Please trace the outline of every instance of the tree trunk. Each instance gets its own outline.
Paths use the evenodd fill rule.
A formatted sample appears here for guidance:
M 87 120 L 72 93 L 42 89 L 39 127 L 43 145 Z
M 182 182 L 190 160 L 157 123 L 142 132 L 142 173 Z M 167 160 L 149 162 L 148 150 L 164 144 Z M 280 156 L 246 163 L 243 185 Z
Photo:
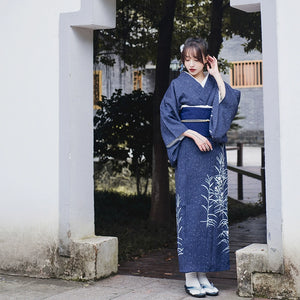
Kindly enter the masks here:
M 152 192 L 150 218 L 151 222 L 157 225 L 169 225 L 170 219 L 169 184 L 168 163 L 166 150 L 160 132 L 160 114 L 159 109 L 162 98 L 168 87 L 169 83 L 169 78 L 171 55 L 171 47 L 174 22 L 174 17 L 176 5 L 176 0 L 165 0 L 165 9 L 159 27 L 158 49 L 156 67 L 156 71 L 155 88 L 153 100 L 153 156 L 152 179 Z
M 137 169 L 136 172 L 136 180 L 137 194 L 138 196 L 141 195 L 141 189 L 140 185 L 141 181 L 140 178 L 139 169 Z
M 211 14 L 211 29 L 210 34 L 208 38 L 208 50 L 210 55 L 215 57 L 218 58 L 218 55 L 223 41 L 222 34 L 222 29 L 223 7 L 223 0 L 214 0 L 212 1 Z
M 145 196 L 147 193 L 149 181 L 149 178 L 148 177 L 144 179 L 146 180 L 146 181 L 143 194 Z
M 141 196 L 141 181 L 140 168 L 138 163 L 138 159 L 137 159 L 134 154 L 133 160 L 132 158 L 132 163 L 134 168 L 133 168 L 135 175 L 136 185 L 136 189 L 138 197 L 140 194 Z

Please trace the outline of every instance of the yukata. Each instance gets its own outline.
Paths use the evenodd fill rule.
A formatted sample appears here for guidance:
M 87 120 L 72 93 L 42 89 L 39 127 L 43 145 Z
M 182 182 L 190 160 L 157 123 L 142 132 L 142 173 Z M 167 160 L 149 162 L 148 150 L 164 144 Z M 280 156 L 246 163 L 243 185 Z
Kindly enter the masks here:
M 228 220 L 227 199 L 228 185 L 227 164 L 225 146 L 227 139 L 226 134 L 237 111 L 240 98 L 240 92 L 232 88 L 225 82 L 226 94 L 224 99 L 220 100 L 219 91 L 217 84 L 213 76 L 208 75 L 204 88 L 190 73 L 182 72 L 176 79 L 172 81 L 162 100 L 160 108 L 161 120 L 161 133 L 166 146 L 170 163 L 175 169 L 176 200 L 177 248 L 180 272 L 207 272 L 229 270 L 229 241 Z M 181 135 L 188 129 L 195 130 L 204 136 L 211 142 L 213 150 L 205 152 L 200 151 L 192 139 Z

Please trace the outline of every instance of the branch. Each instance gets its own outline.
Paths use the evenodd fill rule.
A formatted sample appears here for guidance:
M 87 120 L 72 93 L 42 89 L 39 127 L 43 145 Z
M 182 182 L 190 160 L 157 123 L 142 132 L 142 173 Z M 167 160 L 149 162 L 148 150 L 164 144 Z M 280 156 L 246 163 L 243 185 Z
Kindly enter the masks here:
M 229 2 L 222 7 L 223 13 L 226 9 L 230 8 L 230 3 Z

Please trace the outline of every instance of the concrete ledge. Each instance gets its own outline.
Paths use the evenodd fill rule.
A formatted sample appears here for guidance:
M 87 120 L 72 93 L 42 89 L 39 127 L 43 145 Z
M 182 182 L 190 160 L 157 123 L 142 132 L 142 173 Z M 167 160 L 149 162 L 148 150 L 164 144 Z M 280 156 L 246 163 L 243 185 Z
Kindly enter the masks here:
M 252 244 L 248 246 L 237 251 L 236 252 L 237 275 L 238 291 L 238 295 L 244 297 L 249 297 L 253 295 L 252 282 L 252 274 L 255 272 L 267 272 L 268 268 L 268 251 L 267 244 Z
M 70 257 L 60 257 L 58 262 L 61 270 L 59 277 L 68 279 L 79 280 L 85 280 L 98 279 L 106 277 L 117 272 L 118 268 L 118 241 L 116 237 L 98 237 L 94 236 L 85 239 L 73 240 L 70 246 Z
M 57 278 L 77 280 L 93 280 L 107 277 L 117 272 L 118 268 L 118 240 L 116 237 L 96 236 L 92 236 L 87 238 L 75 240 L 71 240 L 69 248 L 68 255 L 60 255 L 58 245 L 55 241 L 51 244 L 48 240 L 48 248 L 45 241 L 39 244 L 32 241 L 32 245 L 28 244 L 24 244 L 24 248 L 19 247 L 15 249 L 15 253 L 11 250 L 11 258 L 7 249 L 0 249 L 0 273 L 6 274 L 45 278 Z M 24 257 L 24 252 L 27 255 Z M 23 259 L 21 255 L 23 252 Z

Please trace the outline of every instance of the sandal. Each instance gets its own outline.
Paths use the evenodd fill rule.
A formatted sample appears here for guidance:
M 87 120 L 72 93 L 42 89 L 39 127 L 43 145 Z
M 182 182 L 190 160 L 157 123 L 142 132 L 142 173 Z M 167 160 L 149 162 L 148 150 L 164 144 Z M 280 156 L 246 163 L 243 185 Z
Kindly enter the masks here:
M 201 285 L 204 290 L 206 294 L 206 295 L 211 296 L 217 296 L 219 294 L 219 290 L 215 287 L 214 286 L 211 282 L 210 285 L 205 285 L 201 284 Z
M 185 289 L 186 293 L 194 297 L 201 298 L 205 297 L 206 295 L 206 291 L 201 287 L 187 287 L 185 284 Z

